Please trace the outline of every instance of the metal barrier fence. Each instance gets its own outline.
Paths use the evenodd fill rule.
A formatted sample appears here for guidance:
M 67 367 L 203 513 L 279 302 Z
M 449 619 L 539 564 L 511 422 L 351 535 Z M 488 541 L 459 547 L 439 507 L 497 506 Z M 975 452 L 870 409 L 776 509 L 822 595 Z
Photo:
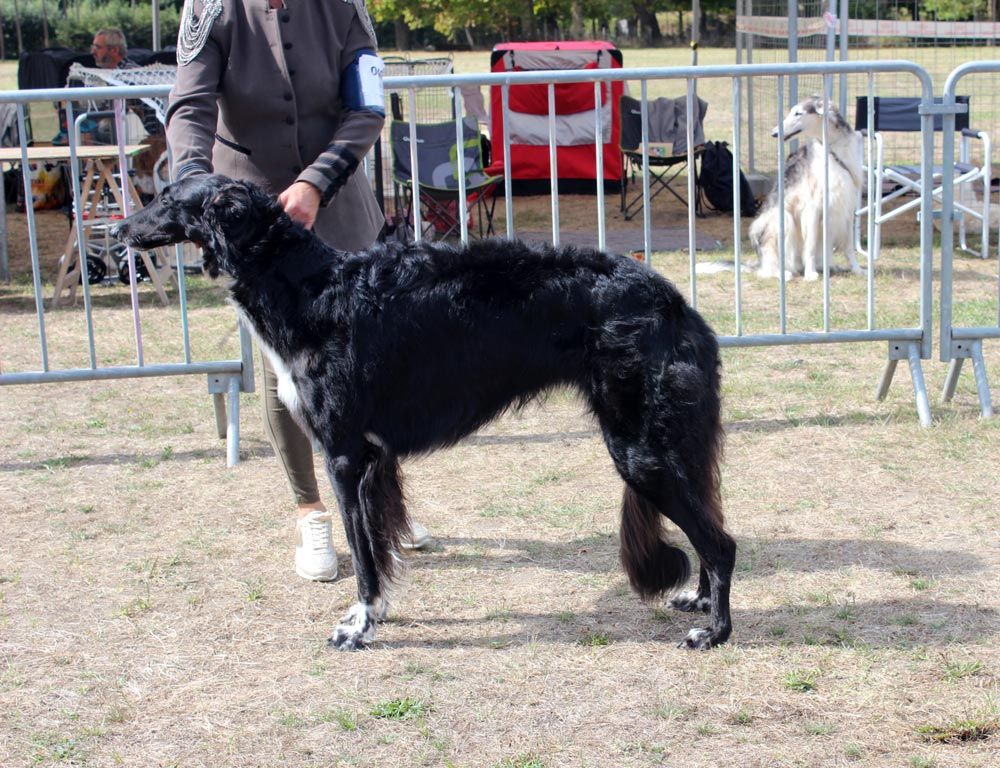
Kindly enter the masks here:
M 0 370 L 0 385 L 87 381 L 184 375 L 207 375 L 209 392 L 213 395 L 219 436 L 227 439 L 227 463 L 232 467 L 239 459 L 239 393 L 254 391 L 251 341 L 246 331 L 240 327 L 240 357 L 233 359 L 195 360 L 191 351 L 186 284 L 181 248 L 174 250 L 182 350 L 180 360 L 150 364 L 145 361 L 137 277 L 142 260 L 150 273 L 158 269 L 146 254 L 137 255 L 130 247 L 125 254 L 131 301 L 131 327 L 135 350 L 133 365 L 102 365 L 99 361 L 102 340 L 95 332 L 87 250 L 87 231 L 93 231 L 96 219 L 85 220 L 84 203 L 95 182 L 108 190 L 107 210 L 100 211 L 108 218 L 129 214 L 135 199 L 128 174 L 119 172 L 116 179 L 103 162 L 125 169 L 131 149 L 125 145 L 125 98 L 164 97 L 170 86 L 142 86 L 126 88 L 116 87 L 0 92 L 0 104 L 16 104 L 20 144 L 3 160 L 20 162 L 26 201 L 25 210 L 28 229 L 37 332 L 37 364 L 30 370 L 14 371 Z M 37 225 L 32 198 L 31 157 L 63 158 L 69 163 L 74 213 L 71 231 L 77 239 L 65 251 L 63 260 L 79 259 L 79 278 L 83 296 L 89 365 L 59 369 L 51 366 L 47 328 L 48 316 L 43 295 Z M 33 102 L 57 102 L 64 105 L 70 143 L 65 147 L 27 147 L 26 107 Z M 97 100 L 113 101 L 113 118 L 118 144 L 100 149 L 80 146 L 78 132 L 85 114 L 74 115 L 74 104 Z M 7 271 L 6 212 L 0 208 L 4 246 L 2 267 Z M 62 289 L 58 282 L 51 309 L 58 307 Z M 162 299 L 167 299 L 159 281 L 163 276 L 155 274 Z M 96 198 L 91 213 L 100 207 Z
M 942 208 L 940 303 L 940 360 L 950 363 L 941 398 L 944 403 L 953 397 L 965 358 L 972 359 L 982 418 L 992 417 L 992 405 L 988 379 L 982 348 L 984 339 L 1000 339 L 1000 249 L 998 249 L 998 274 L 994 298 L 996 306 L 995 324 L 971 326 L 956 323 L 954 318 L 955 302 L 953 275 L 954 269 L 954 225 L 956 206 L 954 201 L 955 149 L 954 133 L 956 116 L 968 108 L 956 102 L 957 89 L 963 78 L 979 74 L 997 75 L 1000 71 L 1000 60 L 966 63 L 950 73 L 945 84 L 942 108 L 943 119 Z M 990 195 L 988 183 L 983 194 Z M 989 254 L 983 249 L 982 257 L 987 258 Z
M 783 220 L 781 235 L 777 322 L 772 332 L 748 333 L 744 321 L 744 288 L 741 268 L 735 268 L 732 290 L 734 332 L 718 334 L 722 347 L 738 347 L 870 342 L 888 343 L 887 363 L 875 395 L 884 399 L 900 359 L 909 363 L 920 424 L 930 426 L 931 417 L 921 361 L 931 357 L 932 329 L 932 186 L 930 170 L 933 163 L 934 142 L 933 119 L 942 109 L 934 106 L 931 78 L 921 67 L 906 61 L 886 61 L 601 70 L 387 78 L 386 86 L 406 93 L 412 105 L 420 88 L 448 86 L 454 87 L 457 115 L 463 114 L 460 88 L 467 85 L 500 87 L 504 136 L 491 138 L 503 147 L 505 169 L 510 167 L 510 87 L 539 83 L 548 87 L 548 114 L 552 243 L 559 245 L 560 235 L 556 123 L 554 86 L 562 83 L 594 83 L 595 124 L 594 135 L 596 177 L 603 178 L 601 103 L 601 84 L 616 80 L 640 82 L 642 112 L 643 257 L 649 261 L 653 248 L 651 233 L 648 84 L 657 81 L 682 82 L 686 96 L 688 169 L 696 167 L 692 132 L 696 83 L 723 78 L 731 81 L 733 178 L 739 179 L 742 141 L 740 118 L 745 84 L 759 78 L 777 78 L 780 94 L 784 77 L 821 76 L 828 104 L 834 78 L 849 75 L 868 75 L 870 101 L 874 96 L 874 77 L 881 73 L 907 74 L 914 77 L 924 105 L 921 109 L 919 309 L 909 325 L 880 326 L 877 319 L 875 272 L 869 247 L 866 321 L 859 327 L 833 328 L 830 276 L 832 250 L 826 213 L 829 193 L 829 154 L 825 159 L 823 190 L 823 219 L 822 320 L 817 330 L 791 331 L 788 326 Z M 695 210 L 688 205 L 688 298 L 697 309 L 699 302 Z M 739 184 L 733 184 L 734 265 L 742 265 L 742 228 Z M 606 217 L 603 185 L 596 183 L 597 248 L 606 248 Z M 510 175 L 504 179 L 507 236 L 516 235 Z M 458 174 L 461 232 L 462 241 L 468 240 L 465 176 Z M 414 180 L 419 177 L 416 135 L 411 125 L 410 146 Z M 779 98 L 776 115 L 757 118 L 781 123 L 786 107 Z M 694 174 L 687 173 L 687 198 L 693 201 L 696 193 Z M 419 206 L 414 206 L 414 231 L 421 232 Z M 462 143 L 461 120 L 455 117 L 457 145 Z M 784 191 L 779 181 L 779 209 L 784 207 Z M 784 151 L 777 178 L 784 178 Z M 414 181 L 414 198 L 420 194 Z M 869 207 L 869 222 L 875 219 Z
M 815 328 L 793 329 L 788 310 L 789 293 L 784 268 L 779 270 L 771 328 L 751 333 L 742 270 L 743 242 L 739 184 L 734 185 L 734 270 L 726 300 L 734 322 L 731 330 L 716 325 L 722 347 L 742 347 L 872 342 L 887 344 L 887 362 L 876 393 L 884 398 L 900 359 L 909 364 L 920 423 L 930 425 L 930 412 L 921 361 L 930 358 L 932 342 L 932 175 L 935 115 L 954 118 L 947 105 L 934 105 L 931 78 L 921 67 L 905 61 L 884 61 L 575 71 L 423 76 L 386 78 L 385 88 L 405 92 L 412 115 L 419 89 L 454 87 L 455 115 L 463 115 L 460 86 L 500 87 L 504 135 L 492 139 L 502 149 L 505 167 L 510 167 L 509 104 L 511 86 L 544 83 L 548 92 L 549 153 L 551 174 L 551 243 L 558 245 L 561 237 L 555 122 L 555 86 L 566 83 L 593 83 L 595 104 L 600 107 L 603 85 L 612 80 L 639 82 L 642 111 L 642 255 L 648 262 L 655 247 L 652 231 L 649 149 L 649 84 L 664 81 L 682 84 L 688 115 L 694 114 L 697 83 L 710 80 L 729 81 L 732 110 L 733 175 L 738 179 L 742 139 L 740 117 L 745 84 L 755 78 L 785 78 L 806 75 L 821 76 L 828 97 L 834 79 L 844 75 L 868 75 L 870 99 L 873 94 L 872 77 L 889 72 L 913 76 L 921 95 L 921 183 L 918 305 L 901 321 L 882 323 L 876 311 L 878 291 L 870 253 L 863 320 L 836 318 L 831 282 L 832 250 L 825 213 L 829 192 L 829 156 L 824 160 L 822 292 Z M 129 252 L 135 361 L 134 365 L 99 366 L 85 259 L 82 280 L 90 366 L 54 371 L 49 364 L 36 228 L 30 204 L 27 209 L 38 332 L 38 370 L 0 373 L 0 385 L 196 374 L 208 374 L 210 391 L 215 397 L 220 433 L 228 437 L 227 459 L 231 465 L 238 461 L 238 393 L 253 391 L 251 348 L 247 334 L 241 329 L 239 359 L 194 361 L 190 350 L 185 283 L 179 251 L 177 255 L 178 296 L 184 351 L 181 361 L 148 365 L 143 360 L 140 314 L 135 277 L 135 254 Z M 165 95 L 164 86 L 125 88 L 56 89 L 45 91 L 0 93 L 0 103 L 16 103 L 21 131 L 20 159 L 26 189 L 30 189 L 28 150 L 23 140 L 25 104 L 35 101 L 65 101 L 72 122 L 72 102 L 96 99 L 114 100 L 116 124 L 122 125 L 123 99 Z M 701 300 L 694 205 L 688 207 L 687 287 L 690 302 L 697 307 Z M 596 184 L 596 247 L 606 249 L 607 235 L 604 187 Z M 985 329 L 956 329 L 942 317 L 942 359 L 958 358 L 951 340 Z M 517 236 L 510 176 L 504 178 L 506 235 Z M 595 109 L 594 141 L 597 178 L 603 178 L 601 109 Z M 81 167 L 76 137 L 72 135 L 69 150 L 75 199 L 79 199 Z M 464 175 L 458 173 L 461 239 L 468 241 L 468 215 Z M 420 159 L 411 123 L 411 177 L 417 180 Z M 692 121 L 687 120 L 687 168 L 694 168 Z M 779 101 L 776 115 L 757 118 L 780 124 L 787 107 Z M 687 173 L 687 200 L 695 200 L 695 178 Z M 414 207 L 414 232 L 421 233 L 419 205 Z M 946 183 L 943 207 L 948 212 L 953 203 Z M 456 142 L 462 144 L 462 121 L 456 116 Z M 125 166 L 125 146 L 118 145 L 119 162 Z M 782 234 L 780 260 L 785 266 L 784 239 Z M 76 210 L 77 226 L 82 231 L 81 211 Z M 976 340 L 996 334 L 991 327 Z M 779 182 L 779 206 L 785 192 Z M 128 199 L 122 178 L 122 200 Z M 942 279 L 942 305 L 947 295 Z M 228 419 L 223 416 L 228 395 Z M 947 145 L 950 132 L 942 132 Z

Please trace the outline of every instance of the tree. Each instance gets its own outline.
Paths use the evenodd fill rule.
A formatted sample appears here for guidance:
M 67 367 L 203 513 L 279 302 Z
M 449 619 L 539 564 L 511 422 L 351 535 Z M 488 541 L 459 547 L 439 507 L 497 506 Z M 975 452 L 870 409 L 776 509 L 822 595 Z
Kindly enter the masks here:
M 923 9 L 925 13 L 932 14 L 936 19 L 944 21 L 961 21 L 986 18 L 990 17 L 987 0 L 924 0 Z
M 665 0 L 633 0 L 634 11 L 641 29 L 640 40 L 643 45 L 656 46 L 662 43 L 663 37 L 656 16 L 656 11 L 665 9 Z
M 571 5 L 571 14 L 570 37 L 574 39 L 582 39 L 584 32 L 584 15 L 583 0 L 572 0 Z

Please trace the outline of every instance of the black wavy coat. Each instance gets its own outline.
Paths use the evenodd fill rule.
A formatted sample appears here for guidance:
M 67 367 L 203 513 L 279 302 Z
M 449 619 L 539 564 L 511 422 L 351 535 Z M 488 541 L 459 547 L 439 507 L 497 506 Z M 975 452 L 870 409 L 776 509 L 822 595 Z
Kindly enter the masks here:
M 661 519 L 667 516 L 688 536 L 700 558 L 699 588 L 674 599 L 675 608 L 710 612 L 711 626 L 691 630 L 684 644 L 702 649 L 722 642 L 730 635 L 729 590 L 736 546 L 724 529 L 719 495 L 721 440 L 719 351 L 713 332 L 669 282 L 636 261 L 587 249 L 536 247 L 510 240 L 484 240 L 458 248 L 440 244 L 382 245 L 358 253 L 337 252 L 294 223 L 271 198 L 251 184 L 202 175 L 170 186 L 156 201 L 118 226 L 118 237 L 140 248 L 188 239 L 204 246 L 206 270 L 232 274 L 231 298 L 294 387 L 282 396 L 297 419 L 322 443 L 346 529 L 359 586 L 359 603 L 341 622 L 330 642 L 345 649 L 370 643 L 384 588 L 393 575 L 399 538 L 408 526 L 398 470 L 398 458 L 453 444 L 512 407 L 519 407 L 551 386 L 566 385 L 579 390 L 596 417 L 615 465 L 626 484 L 622 508 L 621 557 L 631 585 L 648 599 L 682 585 L 690 573 L 686 554 L 663 539 Z

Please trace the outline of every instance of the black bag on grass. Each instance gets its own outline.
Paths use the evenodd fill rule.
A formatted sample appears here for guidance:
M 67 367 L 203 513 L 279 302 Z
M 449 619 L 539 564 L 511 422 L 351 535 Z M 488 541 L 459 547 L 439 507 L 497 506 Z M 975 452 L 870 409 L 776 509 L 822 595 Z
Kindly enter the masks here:
M 706 142 L 704 152 L 701 158 L 698 179 L 698 189 L 708 207 L 719 212 L 733 212 L 733 157 L 726 142 L 711 142 Z M 744 174 L 740 170 L 740 199 L 741 215 L 749 217 L 755 215 L 758 209 L 752 190 Z

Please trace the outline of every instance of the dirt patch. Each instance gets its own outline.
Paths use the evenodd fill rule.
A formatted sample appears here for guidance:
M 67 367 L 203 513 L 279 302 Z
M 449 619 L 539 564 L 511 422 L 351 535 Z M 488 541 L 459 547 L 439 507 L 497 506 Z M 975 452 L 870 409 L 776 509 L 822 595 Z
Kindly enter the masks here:
M 59 210 L 35 212 L 39 261 L 43 276 L 50 281 L 54 279 L 60 257 L 65 249 L 70 230 L 70 219 L 67 212 Z M 26 214 L 10 210 L 7 215 L 7 244 L 10 269 L 12 277 L 29 278 L 31 273 L 31 253 Z

